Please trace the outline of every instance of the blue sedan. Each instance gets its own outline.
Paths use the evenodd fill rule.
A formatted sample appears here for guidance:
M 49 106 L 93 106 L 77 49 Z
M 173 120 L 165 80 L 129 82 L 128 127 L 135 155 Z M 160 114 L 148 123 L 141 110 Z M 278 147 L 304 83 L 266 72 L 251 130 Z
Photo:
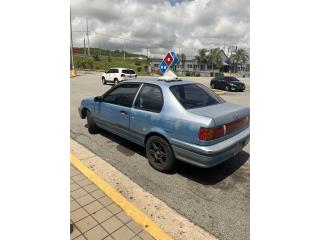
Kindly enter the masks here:
M 125 81 L 107 91 L 103 95 L 82 100 L 79 109 L 79 113 L 82 119 L 87 119 L 88 132 L 97 133 L 101 128 L 120 136 L 145 147 L 147 157 L 151 166 L 156 169 L 163 172 L 173 171 L 178 159 L 200 167 L 208 168 L 217 165 L 239 153 L 249 141 L 250 134 L 249 125 L 249 108 L 226 102 L 204 85 L 185 80 L 144 80 L 137 80 Z

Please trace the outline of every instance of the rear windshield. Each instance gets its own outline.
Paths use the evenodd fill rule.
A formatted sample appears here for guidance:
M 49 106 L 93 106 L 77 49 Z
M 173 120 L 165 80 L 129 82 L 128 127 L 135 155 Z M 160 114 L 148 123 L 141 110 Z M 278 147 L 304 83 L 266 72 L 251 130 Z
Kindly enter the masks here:
M 130 74 L 135 74 L 135 72 L 133 70 L 125 69 L 121 71 L 123 72 L 121 73 Z
M 221 103 L 225 102 L 223 99 L 214 93 L 208 88 L 201 84 L 182 84 L 184 85 L 179 85 L 171 86 L 170 89 L 173 94 L 182 105 L 185 109 L 188 109 L 204 107 Z

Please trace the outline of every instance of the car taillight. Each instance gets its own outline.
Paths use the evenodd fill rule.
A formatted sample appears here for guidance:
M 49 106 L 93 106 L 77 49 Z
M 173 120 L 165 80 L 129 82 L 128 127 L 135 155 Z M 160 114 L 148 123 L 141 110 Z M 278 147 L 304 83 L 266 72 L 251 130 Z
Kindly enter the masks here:
M 222 126 L 214 128 L 205 128 L 201 127 L 199 131 L 199 140 L 202 140 L 207 141 L 215 139 L 221 137 L 225 135 L 225 125 Z
M 121 74 L 121 77 L 125 77 L 125 74 Z
M 246 126 L 247 125 L 249 125 L 249 115 L 233 122 L 226 124 L 226 134 L 228 134 L 236 131 Z
M 207 128 L 201 127 L 198 134 L 199 140 L 205 141 L 209 141 L 223 136 L 227 134 L 229 134 L 236 131 L 249 125 L 250 117 L 249 115 L 240 119 L 223 125 L 218 127 L 212 128 Z

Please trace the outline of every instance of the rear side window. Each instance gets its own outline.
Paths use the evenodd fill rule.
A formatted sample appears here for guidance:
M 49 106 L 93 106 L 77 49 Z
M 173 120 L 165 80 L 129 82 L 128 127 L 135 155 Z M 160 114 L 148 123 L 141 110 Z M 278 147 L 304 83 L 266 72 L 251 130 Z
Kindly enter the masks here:
M 117 69 L 113 69 L 113 73 L 119 73 L 119 70 Z
M 140 86 L 140 84 L 121 84 L 114 89 L 109 92 L 105 95 L 104 94 L 103 100 L 104 102 L 118 105 L 127 107 L 131 107 L 136 94 Z
M 170 89 L 173 94 L 185 109 L 199 108 L 222 103 L 225 102 L 222 98 L 215 94 L 209 89 L 203 85 L 201 84 L 185 84 L 181 85 L 171 86 Z
M 135 108 L 147 111 L 156 112 L 161 112 L 163 105 L 163 99 L 162 92 L 159 86 L 153 85 L 144 85 L 141 90 L 135 102 L 134 108 L 135 106 Z

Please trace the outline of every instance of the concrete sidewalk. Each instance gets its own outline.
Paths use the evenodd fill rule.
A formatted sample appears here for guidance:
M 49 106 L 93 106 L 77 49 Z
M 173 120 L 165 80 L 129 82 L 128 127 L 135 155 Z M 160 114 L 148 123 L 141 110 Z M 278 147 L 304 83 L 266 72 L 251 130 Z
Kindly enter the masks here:
M 80 240 L 103 240 L 101 239 L 110 240 L 149 240 L 154 239 L 134 221 L 102 191 L 84 175 L 74 167 L 71 164 L 70 169 L 70 212 L 71 222 L 73 225 L 73 231 L 71 234 L 71 239 Z

